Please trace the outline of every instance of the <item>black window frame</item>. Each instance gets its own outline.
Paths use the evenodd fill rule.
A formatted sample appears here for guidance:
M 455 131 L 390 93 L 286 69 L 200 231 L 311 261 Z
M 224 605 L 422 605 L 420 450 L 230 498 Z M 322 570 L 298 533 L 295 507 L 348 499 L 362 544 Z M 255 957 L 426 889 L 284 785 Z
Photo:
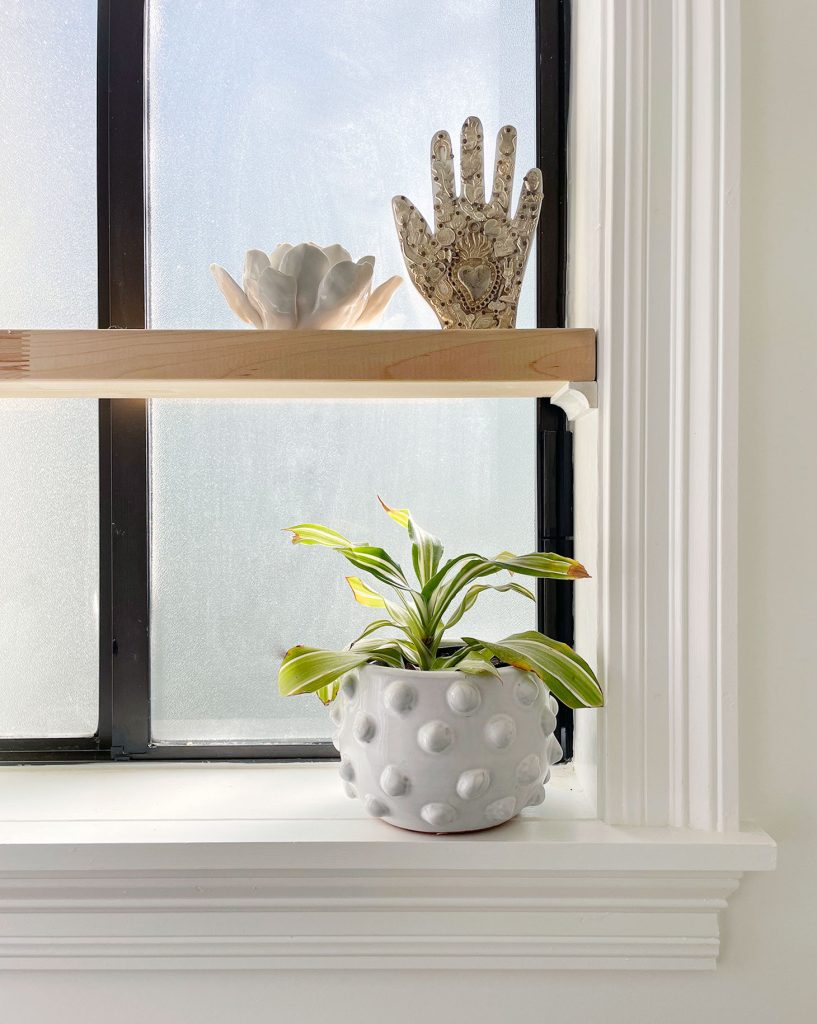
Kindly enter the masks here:
M 329 742 L 243 744 L 151 745 L 150 737 L 149 534 L 149 474 L 148 407 L 144 400 L 104 399 L 99 401 L 100 622 L 99 627 L 99 724 L 95 737 L 0 739 L 0 762 L 119 760 L 334 760 L 339 755 Z M 145 328 L 147 305 L 147 193 L 145 177 L 145 134 L 146 0 L 99 0 L 97 46 L 98 324 L 100 329 Z M 537 233 L 537 322 L 540 327 L 562 327 L 565 321 L 567 133 L 570 38 L 570 0 L 534 0 L 536 23 L 536 153 L 543 176 L 544 201 Z M 572 440 L 563 413 L 547 399 L 536 400 L 536 535 L 538 548 L 573 555 Z M 573 588 L 554 581 L 537 580 L 537 627 L 570 644 L 573 640 Z M 561 706 L 556 727 L 567 760 L 572 755 L 572 711 Z

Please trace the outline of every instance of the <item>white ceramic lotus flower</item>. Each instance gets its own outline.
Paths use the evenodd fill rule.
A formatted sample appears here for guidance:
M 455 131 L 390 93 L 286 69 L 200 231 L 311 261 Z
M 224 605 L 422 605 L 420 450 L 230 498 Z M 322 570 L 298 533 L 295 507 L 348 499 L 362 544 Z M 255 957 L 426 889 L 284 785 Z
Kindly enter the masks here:
M 301 329 L 340 329 L 369 326 L 381 315 L 393 294 L 402 282 L 401 277 L 395 275 L 371 291 L 375 258 L 367 255 L 354 263 L 348 251 L 339 245 L 321 247 L 310 242 L 293 246 L 284 242 L 269 255 L 259 250 L 251 249 L 246 253 L 242 288 L 223 267 L 213 264 L 210 269 L 229 306 L 241 319 L 255 327 L 272 330 Z

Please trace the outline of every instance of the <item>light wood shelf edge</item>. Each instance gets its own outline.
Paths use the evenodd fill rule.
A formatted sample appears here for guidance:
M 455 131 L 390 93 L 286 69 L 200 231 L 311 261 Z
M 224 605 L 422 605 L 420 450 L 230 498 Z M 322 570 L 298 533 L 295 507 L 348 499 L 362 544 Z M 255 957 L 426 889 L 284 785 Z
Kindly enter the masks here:
M 420 397 L 551 396 L 567 381 L 592 381 L 596 370 L 595 333 L 591 328 L 463 331 L 189 331 L 24 331 L 0 331 L 0 396 L 123 397 Z

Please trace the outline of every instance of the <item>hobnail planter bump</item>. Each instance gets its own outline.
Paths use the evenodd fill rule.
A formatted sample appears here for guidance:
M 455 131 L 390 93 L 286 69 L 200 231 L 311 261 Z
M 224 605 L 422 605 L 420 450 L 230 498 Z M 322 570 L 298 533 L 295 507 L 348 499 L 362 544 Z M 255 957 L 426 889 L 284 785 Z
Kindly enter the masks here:
M 557 702 L 538 679 L 510 666 L 499 670 L 501 681 L 489 675 L 468 675 L 458 672 L 425 672 L 368 665 L 345 675 L 331 713 L 338 730 L 332 739 L 341 756 L 339 772 L 347 795 L 361 800 L 368 813 L 400 828 L 431 833 L 465 832 L 496 826 L 516 816 L 523 807 L 542 803 L 551 767 L 563 754 L 555 735 Z

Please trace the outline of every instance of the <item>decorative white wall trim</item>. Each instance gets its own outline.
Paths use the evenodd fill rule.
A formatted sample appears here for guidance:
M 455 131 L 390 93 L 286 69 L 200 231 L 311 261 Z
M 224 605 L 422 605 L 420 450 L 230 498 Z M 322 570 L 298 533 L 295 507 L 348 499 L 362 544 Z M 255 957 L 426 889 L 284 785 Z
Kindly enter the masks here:
M 4 907 L 0 940 L 0 969 L 76 970 L 81 969 L 393 969 L 697 969 L 714 967 L 719 947 L 718 914 L 738 884 L 739 873 L 658 873 L 654 874 L 508 871 L 488 873 L 459 868 L 414 876 L 410 870 L 356 870 L 221 872 L 151 872 L 64 874 L 48 881 L 0 878 L 0 899 Z
M 561 386 L 551 397 L 551 403 L 561 408 L 565 413 L 569 424 L 598 407 L 598 391 L 597 382 L 569 382 Z
M 571 161 L 571 255 L 569 308 L 572 322 L 597 323 L 599 331 L 599 600 L 597 661 L 608 703 L 599 725 L 599 807 L 607 822 L 732 830 L 738 823 L 736 668 L 736 480 L 740 47 L 738 0 L 584 0 L 574 6 L 576 39 Z
M 61 767 L 35 766 L 2 769 L 0 796 L 0 969 L 283 968 L 510 969 L 560 967 L 687 969 L 713 966 L 718 950 L 718 916 L 743 871 L 770 869 L 775 861 L 775 845 L 759 830 L 728 833 L 615 827 L 593 818 L 569 767 L 555 768 L 544 805 L 495 830 L 439 837 L 399 830 L 368 816 L 358 803 L 343 796 L 335 765 L 99 764 Z

